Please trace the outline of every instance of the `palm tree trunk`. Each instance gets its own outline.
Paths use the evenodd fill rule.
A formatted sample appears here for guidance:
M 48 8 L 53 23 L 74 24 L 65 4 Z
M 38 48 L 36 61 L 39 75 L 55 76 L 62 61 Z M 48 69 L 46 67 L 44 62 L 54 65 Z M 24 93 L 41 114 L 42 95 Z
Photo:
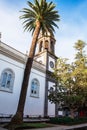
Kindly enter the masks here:
M 40 32 L 40 22 L 38 21 L 36 21 L 36 27 L 34 32 L 31 46 L 29 55 L 26 63 L 26 67 L 25 67 L 23 80 L 20 94 L 18 106 L 16 114 L 14 115 L 10 123 L 11 125 L 16 124 L 22 123 L 23 119 L 23 115 L 25 103 L 27 91 L 29 79 L 32 66 L 34 56 L 37 42 L 38 36 Z

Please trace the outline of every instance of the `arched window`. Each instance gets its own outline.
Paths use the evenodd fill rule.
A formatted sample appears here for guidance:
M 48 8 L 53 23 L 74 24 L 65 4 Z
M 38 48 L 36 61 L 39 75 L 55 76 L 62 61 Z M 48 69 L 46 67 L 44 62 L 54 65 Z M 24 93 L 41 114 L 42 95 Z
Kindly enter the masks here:
M 38 80 L 37 79 L 33 79 L 31 83 L 31 92 L 30 96 L 37 97 L 39 97 L 39 91 L 40 85 Z
M 40 42 L 39 52 L 42 52 L 43 50 L 43 41 Z
M 10 69 L 7 69 L 3 70 L 3 72 L 1 74 L 0 86 L 0 90 L 11 92 L 12 92 L 13 88 L 14 80 L 15 76 L 12 70 Z
M 51 52 L 54 53 L 54 44 L 52 40 L 51 43 Z
M 48 46 L 49 43 L 47 39 L 45 42 L 45 49 L 49 49 L 48 48 L 49 44 Z

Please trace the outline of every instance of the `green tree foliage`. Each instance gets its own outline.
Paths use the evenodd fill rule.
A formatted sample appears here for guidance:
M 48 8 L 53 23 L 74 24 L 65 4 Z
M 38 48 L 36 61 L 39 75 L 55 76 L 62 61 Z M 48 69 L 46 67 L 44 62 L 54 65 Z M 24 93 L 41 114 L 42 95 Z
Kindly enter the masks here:
M 70 64 L 67 63 L 67 59 L 62 58 L 58 58 L 57 65 L 57 69 L 55 69 L 54 75 L 57 81 L 57 84 L 55 86 L 55 90 L 49 92 L 49 96 L 48 97 L 50 101 L 56 103 L 61 104 L 61 106 L 67 106 L 71 109 L 77 108 L 80 107 L 84 107 L 82 106 L 87 105 L 87 57 L 85 53 L 84 49 L 86 45 L 86 43 L 80 40 L 78 40 L 75 44 L 74 48 L 75 48 L 77 52 L 76 53 L 74 62 L 73 62 Z

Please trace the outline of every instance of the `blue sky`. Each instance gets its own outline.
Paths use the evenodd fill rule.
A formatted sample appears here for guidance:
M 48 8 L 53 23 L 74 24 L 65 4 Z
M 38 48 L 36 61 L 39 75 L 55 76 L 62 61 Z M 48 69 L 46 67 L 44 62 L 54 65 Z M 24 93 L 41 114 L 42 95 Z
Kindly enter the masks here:
M 70 59 L 72 62 L 75 52 L 75 51 L 73 47 L 75 42 L 79 39 L 80 39 L 86 42 L 87 44 L 87 0 L 54 0 L 52 1 L 56 4 L 56 8 L 59 12 L 60 18 L 60 22 L 58 23 L 59 29 L 57 29 L 55 30 L 56 46 L 56 50 L 55 51 L 57 56 L 65 57 Z M 27 1 L 25 0 L 0 0 L 0 31 L 2 34 L 2 41 L 11 46 L 24 53 L 29 50 L 30 45 L 32 38 L 31 33 L 25 32 L 23 32 L 23 30 L 22 21 L 18 19 L 21 14 L 19 11 L 24 7 L 27 7 Z M 87 53 L 87 47 L 86 49 L 86 55 Z M 53 0 L 48 0 L 51 1 Z M 34 0 L 30 0 L 32 1 Z

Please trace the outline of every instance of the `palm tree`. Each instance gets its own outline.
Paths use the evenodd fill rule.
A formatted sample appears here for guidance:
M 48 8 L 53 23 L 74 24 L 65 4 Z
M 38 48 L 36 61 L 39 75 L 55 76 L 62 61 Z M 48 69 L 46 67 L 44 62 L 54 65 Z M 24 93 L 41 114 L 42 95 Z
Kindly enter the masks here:
M 31 3 L 29 0 L 27 3 L 29 7 L 30 8 L 23 8 L 23 10 L 21 12 L 24 14 L 19 18 L 24 20 L 23 22 L 24 26 L 24 30 L 31 31 L 32 31 L 33 36 L 30 50 L 26 64 L 22 85 L 19 101 L 17 111 L 13 118 L 12 117 L 11 124 L 12 122 L 17 123 L 19 123 L 23 121 L 23 114 L 27 91 L 29 78 L 31 70 L 32 65 L 35 52 L 37 42 L 40 31 L 44 34 L 48 32 L 49 31 L 51 33 L 55 31 L 54 28 L 54 27 L 58 27 L 56 23 L 57 21 L 58 23 L 59 19 L 58 11 L 56 11 L 54 10 L 55 6 L 56 5 L 52 3 L 54 2 L 46 2 L 46 0 L 34 0 L 34 3 Z

